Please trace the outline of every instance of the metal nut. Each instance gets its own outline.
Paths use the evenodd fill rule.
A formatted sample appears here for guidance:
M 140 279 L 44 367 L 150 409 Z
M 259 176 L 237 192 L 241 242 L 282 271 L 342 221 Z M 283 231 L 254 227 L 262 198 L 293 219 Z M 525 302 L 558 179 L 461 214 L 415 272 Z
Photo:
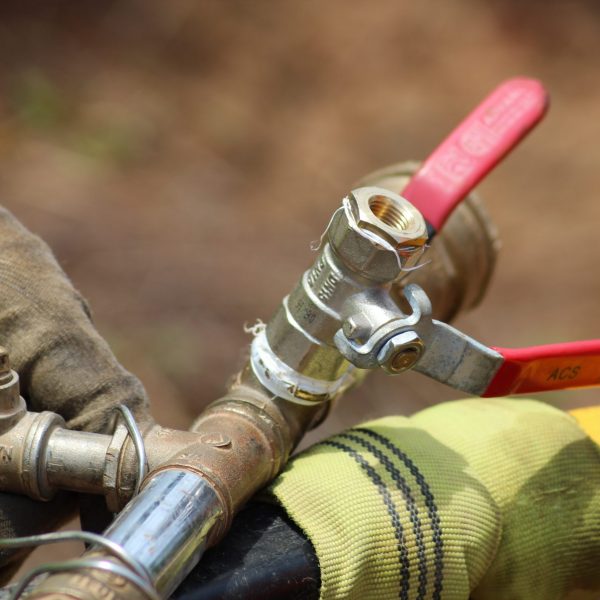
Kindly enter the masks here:
M 377 359 L 380 366 L 389 374 L 395 375 L 414 367 L 422 355 L 424 350 L 424 344 L 418 335 L 412 331 L 406 331 L 393 337 L 384 344 L 378 355 Z
M 424 219 L 420 212 L 407 201 L 400 196 L 382 188 L 369 187 L 357 189 L 350 193 L 343 208 L 335 214 L 327 233 L 330 244 L 337 254 L 348 267 L 368 279 L 380 282 L 390 282 L 398 278 L 403 267 L 411 266 L 420 254 L 420 250 L 427 240 L 427 231 Z
M 423 287 L 432 301 L 434 308 L 433 318 L 449 323 L 458 313 L 476 307 L 485 294 L 494 270 L 500 245 L 496 228 L 477 194 L 472 192 L 456 208 L 442 229 L 436 236 L 427 252 L 429 264 L 427 269 L 419 269 L 412 272 L 398 284 L 394 285 L 396 294 L 401 294 L 400 286 L 409 283 L 415 283 Z M 361 179 L 355 186 L 375 186 L 395 190 L 402 190 L 421 164 L 415 161 L 396 164 L 374 172 Z

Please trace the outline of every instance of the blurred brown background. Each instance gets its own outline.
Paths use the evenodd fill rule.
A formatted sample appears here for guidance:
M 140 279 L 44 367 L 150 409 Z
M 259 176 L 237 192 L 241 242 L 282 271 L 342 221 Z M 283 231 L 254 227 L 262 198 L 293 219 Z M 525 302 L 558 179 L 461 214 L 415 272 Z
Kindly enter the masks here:
M 317 238 L 352 182 L 371 170 L 402 159 L 423 158 L 454 125 L 499 82 L 514 75 L 538 76 L 552 93 L 552 110 L 543 125 L 480 188 L 505 243 L 495 278 L 484 305 L 457 324 L 480 340 L 501 345 L 522 345 L 600 336 L 597 298 L 600 290 L 598 228 L 600 221 L 600 8 L 596 2 L 502 1 L 349 2 L 345 0 L 251 1 L 157 1 L 80 2 L 3 2 L 0 8 L 0 200 L 53 247 L 63 266 L 94 307 L 97 324 L 125 365 L 141 377 L 151 396 L 156 416 L 165 425 L 185 427 L 201 408 L 220 394 L 228 377 L 237 369 L 248 338 L 242 324 L 268 317 L 312 259 L 308 243 Z M 340 403 L 332 419 L 309 439 L 383 413 L 407 413 L 455 394 L 413 373 L 393 380 L 377 373 L 365 387 Z M 600 391 L 548 395 L 548 400 L 565 407 L 597 401 Z

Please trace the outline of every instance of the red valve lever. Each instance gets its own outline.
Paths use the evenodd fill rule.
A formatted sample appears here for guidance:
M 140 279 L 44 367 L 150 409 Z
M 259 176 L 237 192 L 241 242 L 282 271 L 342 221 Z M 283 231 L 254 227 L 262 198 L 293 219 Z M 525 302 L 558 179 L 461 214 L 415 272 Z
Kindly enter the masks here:
M 584 341 L 546 345 L 515 349 L 493 348 L 503 356 L 504 361 L 483 394 L 484 397 L 490 397 L 564 389 L 600 386 L 600 339 Z
M 436 232 L 441 228 L 455 207 L 477 184 L 492 169 L 510 152 L 543 117 L 548 107 L 549 97 L 541 83 L 536 80 L 524 78 L 513 78 L 501 84 L 437 147 L 412 177 L 401 194 L 419 209 Z
M 525 78 L 514 78 L 501 84 L 436 148 L 412 177 L 401 194 L 418 208 L 435 231 L 441 228 L 458 203 L 512 150 L 543 117 L 549 105 L 548 94 L 539 81 Z M 493 348 L 505 359 L 491 380 L 482 396 L 487 397 L 594 386 L 600 386 L 600 339 L 515 349 Z

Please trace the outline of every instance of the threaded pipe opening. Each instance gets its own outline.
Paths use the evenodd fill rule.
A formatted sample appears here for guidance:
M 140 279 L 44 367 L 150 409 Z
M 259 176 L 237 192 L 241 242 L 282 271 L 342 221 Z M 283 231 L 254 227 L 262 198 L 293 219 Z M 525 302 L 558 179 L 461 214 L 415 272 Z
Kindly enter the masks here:
M 386 225 L 400 231 L 404 231 L 410 227 L 413 221 L 412 216 L 408 210 L 398 204 L 388 197 L 381 195 L 374 195 L 369 200 L 369 207 L 374 216 L 376 217 Z

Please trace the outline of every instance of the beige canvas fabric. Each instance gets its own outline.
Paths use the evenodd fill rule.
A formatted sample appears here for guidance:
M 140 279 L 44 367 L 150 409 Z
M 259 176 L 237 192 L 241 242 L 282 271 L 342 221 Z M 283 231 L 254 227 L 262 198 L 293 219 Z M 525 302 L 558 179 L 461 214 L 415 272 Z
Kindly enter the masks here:
M 64 417 L 69 427 L 94 432 L 108 432 L 113 416 L 112 407 L 122 404 L 129 406 L 139 419 L 146 420 L 148 403 L 145 391 L 139 380 L 121 366 L 93 325 L 87 304 L 73 286 L 44 242 L 21 225 L 6 209 L 0 207 L 0 344 L 8 349 L 13 367 L 19 374 L 22 394 L 32 411 L 54 411 Z M 31 534 L 52 529 L 74 511 L 76 504 L 71 496 L 61 495 L 54 502 L 42 504 L 7 494 L 0 494 L 0 537 Z M 4 579 L 8 576 L 25 552 L 9 555 L 0 552 L 0 565 L 4 563 Z

